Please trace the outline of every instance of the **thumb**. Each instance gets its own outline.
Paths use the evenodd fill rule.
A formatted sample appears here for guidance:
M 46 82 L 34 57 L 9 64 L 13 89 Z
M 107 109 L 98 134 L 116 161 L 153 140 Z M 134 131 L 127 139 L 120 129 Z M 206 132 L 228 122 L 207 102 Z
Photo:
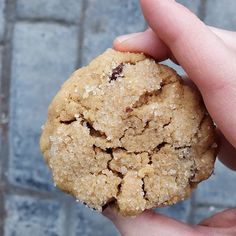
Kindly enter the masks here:
M 195 235 L 197 230 L 190 226 L 167 217 L 160 214 L 157 214 L 150 210 L 148 210 L 139 215 L 135 217 L 124 217 L 119 215 L 112 209 L 108 207 L 103 213 L 104 215 L 112 221 L 121 234 L 123 236 L 144 236 L 142 235 L 151 236 L 157 235 L 168 236 L 172 235 L 179 236 L 190 236 Z
M 235 94 L 236 88 L 236 56 L 211 30 L 191 12 L 183 6 L 172 0 L 141 0 L 143 13 L 149 25 L 156 34 L 171 51 L 174 56 L 187 73 L 188 75 L 198 87 L 201 92 L 208 110 L 220 129 L 233 145 L 236 147 L 236 113 L 232 112 L 236 107 L 236 98 Z
M 236 209 L 229 209 L 212 216 L 211 217 L 206 219 L 199 224 L 201 225 L 213 227 L 217 227 L 224 228 L 222 227 L 229 228 L 234 227 L 234 231 L 236 234 Z

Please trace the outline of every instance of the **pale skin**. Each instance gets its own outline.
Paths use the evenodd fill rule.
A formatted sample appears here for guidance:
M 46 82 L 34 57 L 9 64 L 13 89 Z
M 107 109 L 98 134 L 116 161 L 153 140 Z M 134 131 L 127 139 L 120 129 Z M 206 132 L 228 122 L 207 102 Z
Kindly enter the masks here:
M 185 7 L 173 0 L 141 0 L 141 5 L 144 16 L 149 26 L 147 31 L 121 36 L 115 39 L 114 44 L 114 48 L 121 51 L 143 52 L 154 57 L 158 62 L 169 58 L 181 65 L 184 69 L 191 80 L 197 86 L 201 93 L 208 111 L 216 124 L 219 131 L 219 136 L 220 150 L 219 159 L 227 166 L 232 169 L 236 170 L 236 65 L 236 33 L 207 26 Z M 199 225 L 188 225 L 149 210 L 134 218 L 124 217 L 119 216 L 108 207 L 104 213 L 115 225 L 123 236 L 143 235 L 148 236 L 156 235 L 167 236 L 192 236 L 207 235 L 212 236 L 225 235 L 236 235 L 236 209 L 227 210 L 204 220 Z

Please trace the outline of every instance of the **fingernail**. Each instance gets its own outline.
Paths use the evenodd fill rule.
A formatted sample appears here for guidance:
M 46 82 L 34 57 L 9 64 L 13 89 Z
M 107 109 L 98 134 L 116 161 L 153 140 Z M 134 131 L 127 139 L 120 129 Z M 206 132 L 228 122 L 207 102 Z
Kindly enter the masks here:
M 132 39 L 140 34 L 141 33 L 133 33 L 131 34 L 123 35 L 116 38 L 115 41 L 119 43 L 120 44 L 122 44 L 127 41 L 131 39 Z

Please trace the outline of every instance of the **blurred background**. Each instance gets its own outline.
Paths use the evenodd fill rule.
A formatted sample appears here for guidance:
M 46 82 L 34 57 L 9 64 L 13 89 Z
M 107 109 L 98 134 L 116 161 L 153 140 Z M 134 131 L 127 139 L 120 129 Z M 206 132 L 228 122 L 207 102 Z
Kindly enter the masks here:
M 0 235 L 13 236 L 29 235 L 40 236 L 73 236 L 80 235 L 87 236 L 94 235 L 99 236 L 118 235 L 112 224 L 101 215 L 91 211 L 82 205 L 76 203 L 74 199 L 54 188 L 50 173 L 45 164 L 40 153 L 38 143 L 42 125 L 46 118 L 48 105 L 64 80 L 77 68 L 87 64 L 94 57 L 112 45 L 113 38 L 121 34 L 138 31 L 142 31 L 147 27 L 141 13 L 138 0 L 0 0 Z M 197 223 L 204 218 L 224 209 L 236 206 L 236 174 L 217 162 L 214 175 L 207 181 L 201 184 L 190 199 L 171 207 L 160 209 L 158 211 L 185 222 Z M 180 0 L 180 2 L 187 6 L 208 24 L 236 31 L 236 0 Z M 181 73 L 181 67 L 174 66 Z

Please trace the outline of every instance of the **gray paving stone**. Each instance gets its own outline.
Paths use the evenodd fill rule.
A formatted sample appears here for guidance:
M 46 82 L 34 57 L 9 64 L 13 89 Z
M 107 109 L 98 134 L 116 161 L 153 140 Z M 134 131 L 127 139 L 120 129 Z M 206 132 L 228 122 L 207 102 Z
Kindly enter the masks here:
M 226 207 L 231 207 L 229 206 L 235 207 L 236 205 L 236 189 L 234 185 L 236 181 L 236 172 L 232 171 L 228 169 L 222 164 L 218 161 L 217 161 L 214 175 L 210 177 L 210 179 L 201 183 L 198 188 L 196 192 L 196 203 L 201 204 L 218 205 Z
M 51 19 L 71 22 L 74 23 L 78 23 L 80 19 L 81 7 L 81 0 L 47 0 L 17 0 L 16 11 L 19 18 L 42 19 Z
M 163 214 L 167 216 L 181 221 L 186 222 L 188 221 L 189 212 L 190 212 L 191 203 L 190 199 L 183 201 L 176 204 L 175 205 L 163 208 L 155 209 L 156 212 L 159 213 Z
M 63 231 L 63 226 L 64 216 L 61 208 L 59 202 L 45 201 L 24 196 L 17 196 L 7 195 L 5 205 L 6 216 L 4 228 L 4 236 L 24 236 L 28 235 L 41 236 L 43 235 L 48 236 L 64 236 Z
M 2 69 L 3 55 L 3 48 L 4 47 L 0 46 L 0 89 L 2 85 L 2 80 L 1 82 L 2 78 Z M 0 124 L 2 123 L 1 120 L 2 122 L 2 117 L 0 117 Z M 0 96 L 0 103 L 1 105 L 1 101 L 2 97 L 1 99 L 1 93 Z
M 188 0 L 178 0 L 176 1 L 182 4 L 192 11 L 193 12 L 198 15 L 199 13 L 200 6 L 201 4 L 201 0 L 196 0 L 192 1 Z
M 92 58 L 96 56 L 102 52 L 107 48 L 112 47 L 112 43 L 115 37 L 119 35 L 133 32 L 142 31 L 145 27 L 145 23 L 142 15 L 140 9 L 138 0 L 112 0 L 114 1 L 106 0 L 87 0 L 87 9 L 85 13 L 84 41 L 83 44 L 83 53 L 82 64 L 84 65 L 88 63 Z
M 194 212 L 193 217 L 191 220 L 191 223 L 196 224 L 200 223 L 200 222 L 209 217 L 213 216 L 213 215 L 226 209 L 227 208 L 220 208 L 212 206 L 208 206 L 210 207 L 197 207 Z
M 0 91 L 0 150 L 2 150 L 2 144 L 1 140 L 2 134 L 2 124 L 3 124 L 7 121 L 6 118 L 5 114 L 2 114 L 1 111 L 2 95 Z M 1 83 L 2 75 L 2 57 L 3 49 L 0 45 L 0 90 L 1 92 L 2 81 Z M 1 164 L 2 158 L 0 158 L 0 175 L 1 177 L 3 172 L 4 171 Z M 0 176 L 0 181 L 1 179 L 1 178 Z
M 41 131 L 41 126 L 44 122 L 46 118 L 48 105 L 64 80 L 72 73 L 76 66 L 77 42 L 77 28 L 73 27 L 66 27 L 55 24 L 35 23 L 17 23 L 14 30 L 13 47 L 12 77 L 11 84 L 11 99 L 10 104 L 11 108 L 10 115 L 10 159 L 8 177 L 11 183 L 21 186 L 44 190 L 54 189 L 50 181 L 50 175 L 39 150 L 39 138 Z
M 3 39 L 5 28 L 5 10 L 4 12 L 5 8 L 5 0 L 1 0 L 0 3 L 0 41 L 4 40 Z
M 1 79 L 2 73 L 2 69 L 3 55 L 3 48 L 4 47 L 0 46 L 0 82 L 2 78 Z M 0 83 L 1 85 L 1 81 Z
M 207 0 L 206 3 L 206 14 L 205 21 L 207 24 L 231 30 L 236 30 L 236 16 L 235 12 L 236 6 L 236 1 L 234 0 L 220 1 L 222 0 Z
M 95 236 L 93 235 L 100 236 L 110 236 L 110 235 L 114 236 L 119 235 L 117 231 L 111 222 L 102 215 L 102 214 L 95 212 L 81 204 L 75 204 L 73 215 L 74 222 L 72 235 L 75 236 Z

